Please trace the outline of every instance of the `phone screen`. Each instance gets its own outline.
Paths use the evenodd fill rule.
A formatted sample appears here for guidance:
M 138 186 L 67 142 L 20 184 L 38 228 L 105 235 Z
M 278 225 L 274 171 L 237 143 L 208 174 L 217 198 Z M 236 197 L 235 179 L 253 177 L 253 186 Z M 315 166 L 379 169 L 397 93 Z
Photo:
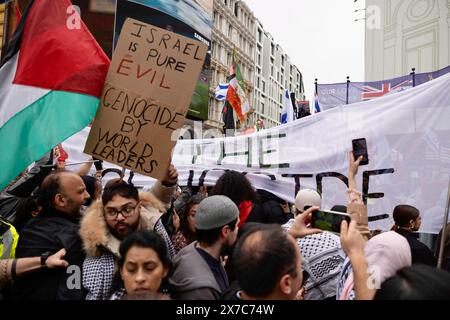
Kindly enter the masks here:
M 353 150 L 354 157 L 355 161 L 361 156 L 363 156 L 363 160 L 360 163 L 360 165 L 367 165 L 369 162 L 367 147 L 366 138 L 361 138 L 363 139 L 358 139 L 352 140 Z
M 312 213 L 312 218 L 311 225 L 313 228 L 317 228 L 322 230 L 329 231 L 337 233 L 340 233 L 341 221 L 345 220 L 349 223 L 351 220 L 350 216 L 346 214 L 338 212 L 330 211 L 317 210 Z

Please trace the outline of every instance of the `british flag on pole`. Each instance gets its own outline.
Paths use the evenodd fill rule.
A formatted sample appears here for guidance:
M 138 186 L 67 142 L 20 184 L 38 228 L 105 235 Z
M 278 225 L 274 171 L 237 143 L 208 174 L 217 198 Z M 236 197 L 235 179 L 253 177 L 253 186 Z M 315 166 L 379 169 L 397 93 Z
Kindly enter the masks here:
M 402 91 L 412 87 L 413 85 L 412 79 L 409 77 L 402 77 L 404 78 L 399 78 L 389 81 L 371 82 L 370 85 L 363 85 L 363 91 L 361 94 L 361 100 L 366 101 L 381 97 L 390 94 Z

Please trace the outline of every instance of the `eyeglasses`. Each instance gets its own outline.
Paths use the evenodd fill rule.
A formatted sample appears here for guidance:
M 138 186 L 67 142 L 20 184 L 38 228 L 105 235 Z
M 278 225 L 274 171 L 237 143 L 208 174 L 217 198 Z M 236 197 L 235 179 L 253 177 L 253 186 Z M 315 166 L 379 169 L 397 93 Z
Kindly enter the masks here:
M 118 210 L 114 208 L 106 208 L 104 211 L 105 215 L 109 218 L 114 219 L 121 213 L 123 217 L 127 218 L 133 214 L 137 206 L 128 205 Z

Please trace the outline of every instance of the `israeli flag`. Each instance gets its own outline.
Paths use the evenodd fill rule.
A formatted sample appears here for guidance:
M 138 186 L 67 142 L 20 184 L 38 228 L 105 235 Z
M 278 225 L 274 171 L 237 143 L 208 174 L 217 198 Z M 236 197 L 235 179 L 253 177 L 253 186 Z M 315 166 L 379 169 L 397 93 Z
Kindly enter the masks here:
M 228 90 L 229 84 L 219 84 L 216 89 L 215 92 L 215 96 L 216 100 L 220 101 L 224 101 L 226 98 Z
M 283 105 L 281 113 L 281 122 L 282 124 L 286 123 L 291 122 L 294 120 L 294 112 L 292 102 L 289 91 L 285 89 L 285 93 L 283 99 Z

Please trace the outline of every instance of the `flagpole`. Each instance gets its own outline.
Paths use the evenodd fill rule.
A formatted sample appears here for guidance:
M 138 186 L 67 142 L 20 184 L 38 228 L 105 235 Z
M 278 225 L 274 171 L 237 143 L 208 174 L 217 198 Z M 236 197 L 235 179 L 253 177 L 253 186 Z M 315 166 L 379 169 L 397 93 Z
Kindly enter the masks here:
M 4 19 L 3 26 L 2 43 L 0 59 L 0 63 L 3 59 L 6 53 L 7 49 L 7 45 L 9 40 L 9 35 L 8 37 L 9 31 L 10 10 L 11 12 L 10 7 L 11 2 L 7 1 L 3 4 L 5 5 Z
M 412 67 L 412 72 L 409 74 L 412 76 L 413 86 L 414 88 L 416 85 L 416 74 L 415 70 L 417 69 L 413 68 Z
M 446 229 L 448 222 L 449 213 L 450 199 L 450 181 L 449 179 L 448 191 L 446 207 L 446 211 L 445 212 L 443 226 L 441 236 L 438 259 L 438 264 L 437 266 L 440 270 L 442 267 L 444 249 L 446 234 Z
M 349 102 L 349 90 L 350 82 L 350 78 L 351 77 L 347 76 L 347 84 L 346 99 L 346 103 L 348 106 Z
M 315 93 L 314 97 L 313 102 L 310 107 L 310 112 L 311 114 L 315 114 L 316 113 L 315 102 L 316 96 L 318 99 L 318 78 L 315 78 Z M 311 108 L 314 111 L 312 112 L 311 113 Z

